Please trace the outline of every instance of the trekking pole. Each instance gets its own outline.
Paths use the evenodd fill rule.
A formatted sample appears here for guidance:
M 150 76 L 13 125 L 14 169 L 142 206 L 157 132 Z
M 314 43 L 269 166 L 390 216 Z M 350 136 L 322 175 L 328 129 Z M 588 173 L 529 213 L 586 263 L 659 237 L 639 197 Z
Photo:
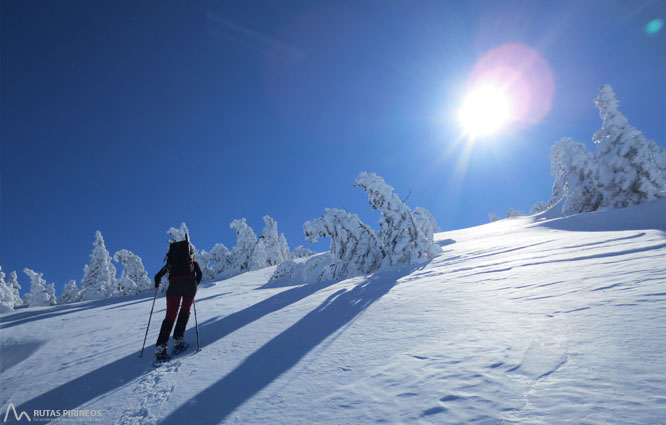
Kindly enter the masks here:
M 158 292 L 159 287 L 155 287 L 155 294 L 152 305 L 149 318 L 148 325 L 146 331 L 142 348 L 141 353 L 139 357 L 142 357 L 145 347 L 145 345 L 147 338 L 149 328 L 152 317 L 153 312 L 156 299 Z
M 202 351 L 201 350 L 199 335 L 198 322 L 197 318 L 196 305 L 196 304 L 193 299 L 194 314 L 195 318 L 195 325 L 197 340 L 197 348 L 196 352 Z

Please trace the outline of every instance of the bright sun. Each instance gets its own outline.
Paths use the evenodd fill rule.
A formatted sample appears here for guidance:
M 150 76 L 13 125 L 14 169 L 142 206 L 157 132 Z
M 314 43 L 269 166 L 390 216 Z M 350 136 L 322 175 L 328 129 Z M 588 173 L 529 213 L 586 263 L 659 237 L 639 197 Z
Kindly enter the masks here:
M 500 130 L 508 124 L 511 119 L 513 114 L 511 101 L 505 90 L 495 85 L 488 84 L 477 86 L 471 89 L 464 98 L 462 105 L 458 113 L 458 118 L 466 135 L 474 138 L 488 136 Z

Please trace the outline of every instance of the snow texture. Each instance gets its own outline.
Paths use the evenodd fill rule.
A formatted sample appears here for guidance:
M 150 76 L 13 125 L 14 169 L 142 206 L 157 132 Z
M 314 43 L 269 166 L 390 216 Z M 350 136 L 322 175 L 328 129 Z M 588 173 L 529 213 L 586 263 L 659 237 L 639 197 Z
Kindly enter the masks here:
M 268 280 L 276 266 L 249 272 L 200 288 L 196 303 L 202 352 L 187 352 L 158 368 L 151 367 L 152 349 L 139 357 L 153 298 L 151 294 L 42 307 L 23 307 L 0 316 L 0 414 L 4 415 L 10 402 L 36 419 L 33 411 L 73 409 L 99 411 L 99 424 L 295 424 L 555 424 L 662 424 L 666 413 L 666 198 L 630 207 L 550 219 L 547 212 L 434 235 L 444 252 L 426 264 L 380 270 L 367 277 L 303 285 L 293 282 L 269 286 Z M 149 342 L 155 341 L 164 312 L 165 298 L 159 295 L 148 337 Z M 185 340 L 197 341 L 192 319 Z M 315 258 L 331 256 L 329 252 L 298 261 L 307 265 Z M 18 423 L 10 413 L 7 423 Z M 69 423 L 62 417 L 54 423 Z

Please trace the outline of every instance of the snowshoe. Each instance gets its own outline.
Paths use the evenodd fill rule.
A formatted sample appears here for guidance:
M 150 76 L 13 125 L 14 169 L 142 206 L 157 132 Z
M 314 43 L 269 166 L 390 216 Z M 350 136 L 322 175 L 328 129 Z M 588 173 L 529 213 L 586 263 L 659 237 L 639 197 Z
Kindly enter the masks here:
M 174 339 L 173 353 L 174 355 L 179 354 L 186 350 L 188 348 L 189 344 L 185 342 L 183 338 L 177 338 L 179 339 Z
M 153 364 L 154 366 L 158 366 L 170 360 L 170 356 L 167 353 L 167 347 L 162 345 L 156 347 L 155 352 L 155 356 Z

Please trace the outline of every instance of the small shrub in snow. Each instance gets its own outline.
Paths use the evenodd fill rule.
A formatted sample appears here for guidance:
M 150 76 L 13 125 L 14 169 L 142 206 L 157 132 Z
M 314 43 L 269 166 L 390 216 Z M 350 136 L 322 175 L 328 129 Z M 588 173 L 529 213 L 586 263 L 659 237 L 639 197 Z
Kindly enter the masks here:
M 31 279 L 31 288 L 29 300 L 29 307 L 44 306 L 49 306 L 57 304 L 57 300 L 53 283 L 49 284 L 42 278 L 43 274 L 42 273 L 38 273 L 26 267 L 23 272 Z
M 500 220 L 500 219 L 496 214 L 491 212 L 491 213 L 488 214 L 488 216 L 491 222 L 495 222 Z

